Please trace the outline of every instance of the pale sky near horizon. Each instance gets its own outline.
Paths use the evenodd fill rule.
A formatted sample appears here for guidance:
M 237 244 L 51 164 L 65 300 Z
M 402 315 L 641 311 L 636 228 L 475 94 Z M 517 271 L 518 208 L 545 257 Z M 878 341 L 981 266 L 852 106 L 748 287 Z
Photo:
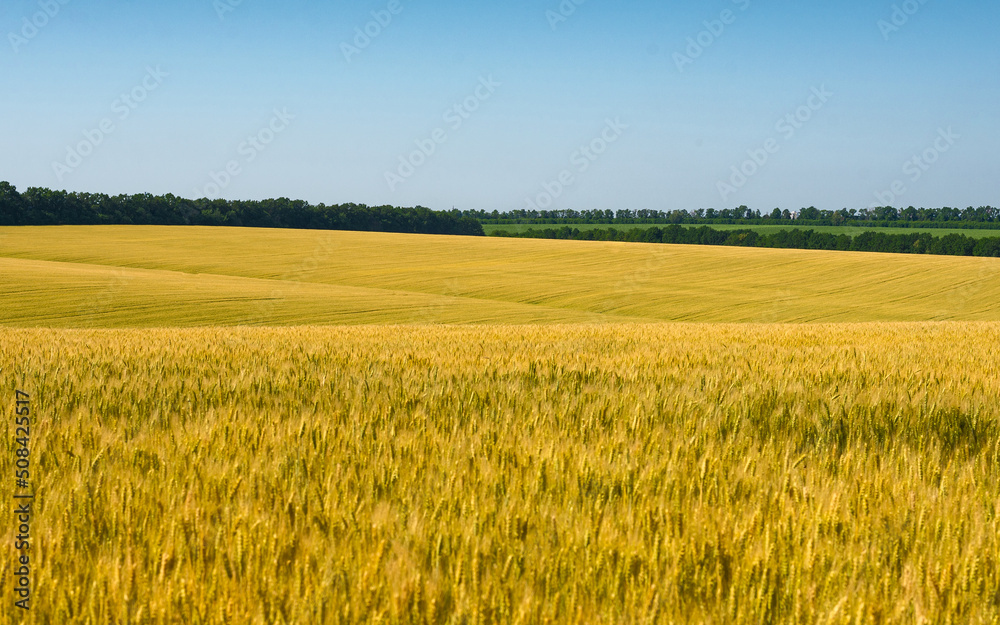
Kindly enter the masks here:
M 717 0 L 692 3 L 594 0 L 423 2 L 400 0 L 340 3 L 254 0 L 8 0 L 0 6 L 1 60 L 5 89 L 0 106 L 3 145 L 0 178 L 16 185 L 116 194 L 145 192 L 241 199 L 288 197 L 314 202 L 498 210 L 538 208 L 687 210 L 745 205 L 768 212 L 775 207 L 863 208 L 877 203 L 934 207 L 1000 204 L 996 146 L 1000 133 L 1000 4 L 982 1 L 820 2 Z

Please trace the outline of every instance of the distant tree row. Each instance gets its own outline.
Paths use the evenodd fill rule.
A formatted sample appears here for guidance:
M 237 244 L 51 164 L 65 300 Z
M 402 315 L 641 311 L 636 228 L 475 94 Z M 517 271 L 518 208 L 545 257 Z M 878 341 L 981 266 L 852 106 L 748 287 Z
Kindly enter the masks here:
M 108 196 L 104 194 L 72 193 L 32 187 L 20 194 L 14 186 L 6 182 L 0 182 L 0 225 L 198 225 L 340 230 L 484 236 L 482 226 L 477 220 L 456 210 L 446 212 L 434 211 L 424 207 L 405 208 L 386 206 L 372 207 L 360 204 L 314 205 L 304 201 L 282 198 L 257 201 L 207 200 L 190 200 L 171 195 L 156 196 L 149 194 Z
M 493 236 L 557 239 L 589 240 L 752 247 L 851 251 L 993 257 L 1000 257 L 1000 237 L 976 239 L 962 234 L 949 234 L 940 238 L 929 233 L 911 233 L 895 234 L 867 231 L 853 237 L 846 234 L 836 234 L 799 229 L 781 230 L 771 233 L 761 233 L 751 230 L 718 230 L 707 226 L 688 228 L 677 225 L 669 225 L 664 228 L 655 227 L 618 230 L 613 228 L 605 229 L 582 230 L 568 226 L 538 230 L 531 229 L 524 233 L 495 232 Z
M 945 224 L 951 229 L 961 224 L 974 224 L 978 227 L 1000 227 L 1000 209 L 991 206 L 969 207 L 962 209 L 948 207 L 938 208 L 896 208 L 889 206 L 860 209 L 822 210 L 810 206 L 795 212 L 776 208 L 767 213 L 741 206 L 735 208 L 718 210 L 711 208 L 691 211 L 617 210 L 514 210 L 507 212 L 465 211 L 463 214 L 488 224 L 565 224 L 576 223 L 599 224 L 677 224 L 718 223 L 744 223 L 757 225 L 782 220 L 796 220 L 807 225 L 878 225 L 934 227 Z

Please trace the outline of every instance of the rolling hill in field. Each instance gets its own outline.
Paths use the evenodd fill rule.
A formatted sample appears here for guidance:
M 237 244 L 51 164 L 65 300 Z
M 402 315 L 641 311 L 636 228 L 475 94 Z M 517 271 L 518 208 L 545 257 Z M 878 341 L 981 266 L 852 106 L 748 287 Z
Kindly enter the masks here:
M 506 239 L 352 232 L 183 227 L 90 226 L 0 228 L 0 287 L 4 296 L 0 324 L 8 326 L 125 327 L 235 325 L 482 323 L 695 322 L 822 322 L 1000 320 L 1000 259 L 618 243 Z

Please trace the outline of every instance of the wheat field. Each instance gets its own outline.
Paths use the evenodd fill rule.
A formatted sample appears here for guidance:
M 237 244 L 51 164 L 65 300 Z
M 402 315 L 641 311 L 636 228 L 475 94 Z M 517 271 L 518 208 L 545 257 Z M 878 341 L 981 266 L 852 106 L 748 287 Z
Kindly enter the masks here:
M 394 324 L 515 324 L 661 322 L 801 323 L 899 321 L 1000 321 L 1000 259 L 570 241 L 551 241 L 372 233 L 223 228 L 111 226 L 0 228 L 0 285 L 5 295 L 0 321 L 3 326 L 80 328 Z
M 4 623 L 996 623 L 1000 617 L 1000 346 L 1000 323 L 924 323 L 914 324 L 741 325 L 705 324 L 92 330 L 0 329 L 0 360 L 5 394 L 25 387 L 36 396 L 33 454 L 38 505 L 33 525 L 37 574 L 33 609 L 26 619 L 5 608 Z M 13 472 L 12 440 L 0 456 L 0 473 Z M 4 588 L 12 585 L 12 558 L 0 560 Z
M 20 457 L 14 431 L 17 390 L 32 395 L 31 470 L 31 611 L 12 608 L 18 551 L 0 558 L 0 583 L 6 590 L 0 623 L 397 623 L 402 624 L 575 623 L 1000 623 L 1000 260 L 804 251 L 217 228 L 0 228 L 0 409 L 8 423 L 0 470 L 11 482 Z M 18 528 L 4 523 L 5 544 L 14 545 Z

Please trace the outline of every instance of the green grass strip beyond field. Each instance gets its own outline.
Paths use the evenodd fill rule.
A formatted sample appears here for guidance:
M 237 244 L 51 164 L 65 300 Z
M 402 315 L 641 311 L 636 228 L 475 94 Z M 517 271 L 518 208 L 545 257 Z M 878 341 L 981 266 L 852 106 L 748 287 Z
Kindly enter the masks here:
M 959 234 L 976 239 L 1000 236 L 1000 230 L 992 229 L 922 228 L 912 228 L 832 226 L 768 225 L 720 224 L 681 224 L 686 228 L 697 228 L 705 226 L 721 231 L 750 230 L 765 234 L 781 231 L 798 230 L 812 230 L 816 232 L 838 235 L 848 235 L 854 237 L 864 232 L 878 232 L 886 234 L 915 234 L 927 233 L 939 238 L 951 234 Z M 620 231 L 638 229 L 646 229 L 654 227 L 664 228 L 666 224 L 575 224 L 562 223 L 558 224 L 484 224 L 483 229 L 488 236 L 500 231 L 520 234 L 532 230 L 538 231 L 551 228 L 557 230 L 565 226 L 583 231 L 615 229 Z

